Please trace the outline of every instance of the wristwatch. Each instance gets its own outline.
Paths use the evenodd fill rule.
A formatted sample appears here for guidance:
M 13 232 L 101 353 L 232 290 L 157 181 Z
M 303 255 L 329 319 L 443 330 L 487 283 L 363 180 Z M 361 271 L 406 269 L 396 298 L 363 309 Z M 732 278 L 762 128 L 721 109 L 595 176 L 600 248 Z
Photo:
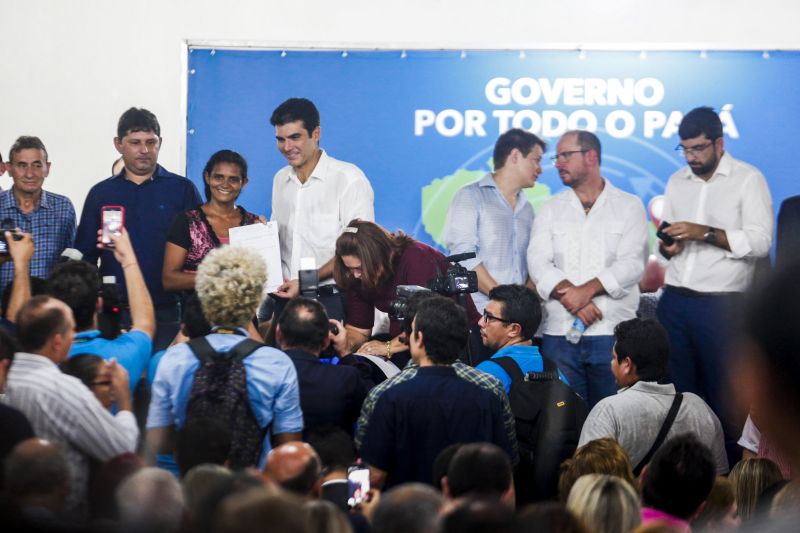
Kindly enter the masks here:
M 717 240 L 717 237 L 715 232 L 715 228 L 711 227 L 709 227 L 708 232 L 705 233 L 703 239 L 706 243 L 712 244 L 716 244 Z

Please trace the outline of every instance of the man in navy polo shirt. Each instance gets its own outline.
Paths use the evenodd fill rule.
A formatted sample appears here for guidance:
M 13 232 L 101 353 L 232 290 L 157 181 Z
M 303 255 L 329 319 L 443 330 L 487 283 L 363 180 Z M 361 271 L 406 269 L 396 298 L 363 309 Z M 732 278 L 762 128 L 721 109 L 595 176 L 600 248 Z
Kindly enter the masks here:
M 375 387 L 365 400 L 359 420 L 356 441 L 363 459 L 369 466 L 373 486 L 386 488 L 408 482 L 432 483 L 432 464 L 439 452 L 453 443 L 491 442 L 503 449 L 515 464 L 518 460 L 514 419 L 506 396 L 498 379 L 458 361 L 458 354 L 467 342 L 469 330 L 465 311 L 449 298 L 437 296 L 420 303 L 412 324 L 412 332 L 408 340 L 414 365 Z
M 538 348 L 532 344 L 533 337 L 540 324 L 542 315 L 541 305 L 535 293 L 530 289 L 521 285 L 509 284 L 497 286 L 490 291 L 489 300 L 479 323 L 482 342 L 491 352 L 495 352 L 491 359 L 482 362 L 476 368 L 499 378 L 507 394 L 510 390 L 512 379 L 499 365 L 491 360 L 501 357 L 509 357 L 516 362 L 523 374 L 543 371 L 543 360 Z M 559 376 L 562 382 L 568 382 L 559 369 Z
M 121 173 L 104 180 L 92 187 L 85 201 L 76 238 L 75 245 L 91 263 L 100 258 L 100 272 L 102 276 L 114 275 L 120 281 L 123 275 L 122 267 L 112 256 L 110 251 L 97 250 L 97 232 L 101 225 L 101 207 L 108 205 L 125 207 L 125 226 L 128 232 L 156 311 L 157 329 L 153 344 L 156 351 L 166 347 L 178 331 L 180 322 L 176 295 L 164 291 L 161 276 L 167 231 L 176 213 L 201 205 L 202 201 L 195 186 L 190 180 L 167 171 L 157 163 L 161 143 L 160 126 L 155 115 L 146 109 L 130 108 L 120 117 L 114 143 L 124 162 L 124 168 Z M 122 289 L 123 300 L 127 303 L 127 293 Z

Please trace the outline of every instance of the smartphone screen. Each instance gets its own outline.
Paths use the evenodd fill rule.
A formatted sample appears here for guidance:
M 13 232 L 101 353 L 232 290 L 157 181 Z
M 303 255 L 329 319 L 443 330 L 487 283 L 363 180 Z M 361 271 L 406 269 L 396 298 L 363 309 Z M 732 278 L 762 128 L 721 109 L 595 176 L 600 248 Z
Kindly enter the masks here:
M 8 246 L 5 240 L 5 236 L 0 236 L 0 255 L 8 254 Z
M 110 235 L 120 236 L 124 222 L 123 217 L 123 208 L 120 206 L 104 206 L 102 209 L 102 243 L 107 246 L 111 247 L 113 244 L 110 238 Z
M 354 507 L 364 501 L 370 489 L 369 470 L 367 467 L 359 466 L 353 466 L 348 469 L 348 506 Z

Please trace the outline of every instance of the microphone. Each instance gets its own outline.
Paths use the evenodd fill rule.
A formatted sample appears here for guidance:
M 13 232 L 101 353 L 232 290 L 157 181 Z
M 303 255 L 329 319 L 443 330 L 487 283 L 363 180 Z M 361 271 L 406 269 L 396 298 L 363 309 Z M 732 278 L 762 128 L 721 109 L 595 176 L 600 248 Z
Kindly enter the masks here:
M 445 259 L 450 262 L 455 263 L 469 259 L 475 258 L 476 254 L 473 252 L 466 253 L 458 254 L 446 257 Z

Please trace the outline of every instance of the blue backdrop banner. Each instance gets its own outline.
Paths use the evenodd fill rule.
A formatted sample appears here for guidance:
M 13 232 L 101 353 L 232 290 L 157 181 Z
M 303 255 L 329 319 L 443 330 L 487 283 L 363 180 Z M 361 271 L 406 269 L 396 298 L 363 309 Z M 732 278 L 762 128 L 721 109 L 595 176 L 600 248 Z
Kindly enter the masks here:
M 784 198 L 800 191 L 792 162 L 800 105 L 793 88 L 800 85 L 800 54 L 792 52 L 766 54 L 751 52 L 587 52 L 524 52 L 396 51 L 365 52 L 222 50 L 191 48 L 189 56 L 187 174 L 202 189 L 202 169 L 212 153 L 225 147 L 241 152 L 249 162 L 250 181 L 239 201 L 249 210 L 270 216 L 272 176 L 287 163 L 277 149 L 269 117 L 276 106 L 290 97 L 305 97 L 314 101 L 321 113 L 321 145 L 333 157 L 358 165 L 374 185 L 376 221 L 390 230 L 401 229 L 426 243 L 439 244 L 447 208 L 456 190 L 491 170 L 491 154 L 497 135 L 512 127 L 523 127 L 543 137 L 549 145 L 544 171 L 535 187 L 527 192 L 535 207 L 563 187 L 550 159 L 559 136 L 569 129 L 588 129 L 597 132 L 603 146 L 603 175 L 620 188 L 637 194 L 646 205 L 663 191 L 667 178 L 685 163 L 675 149 L 678 142 L 677 129 L 684 112 L 701 105 L 713 106 L 724 120 L 726 149 L 735 157 L 759 167 L 768 180 L 776 209 Z

